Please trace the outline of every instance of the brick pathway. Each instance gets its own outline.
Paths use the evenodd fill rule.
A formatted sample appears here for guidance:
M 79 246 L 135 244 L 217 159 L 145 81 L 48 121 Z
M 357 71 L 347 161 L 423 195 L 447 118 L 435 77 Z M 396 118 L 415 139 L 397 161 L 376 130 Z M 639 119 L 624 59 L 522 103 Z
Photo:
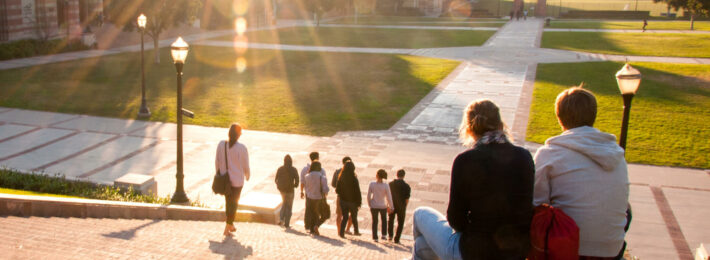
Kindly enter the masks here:
M 244 258 L 263 259 L 404 259 L 411 256 L 411 241 L 404 241 L 399 245 L 389 242 L 373 242 L 368 236 L 339 238 L 333 229 L 321 229 L 322 237 L 313 237 L 298 229 L 285 230 L 279 226 L 255 223 L 235 223 L 237 230 L 234 237 L 223 237 L 221 233 L 225 224 L 219 222 L 103 219 L 0 217 L 0 242 L 0 259 L 207 259 L 240 259 Z

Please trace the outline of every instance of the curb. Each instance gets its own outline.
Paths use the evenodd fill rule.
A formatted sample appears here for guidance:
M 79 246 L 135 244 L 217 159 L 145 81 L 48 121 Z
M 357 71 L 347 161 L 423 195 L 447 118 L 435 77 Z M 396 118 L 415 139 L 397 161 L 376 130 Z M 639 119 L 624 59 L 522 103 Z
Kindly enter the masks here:
M 0 194 L 0 216 L 13 216 L 28 217 L 32 216 L 43 217 L 105 218 L 124 219 L 150 219 L 173 220 L 212 221 L 226 221 L 225 211 L 220 210 L 187 206 L 140 203 L 71 198 L 63 198 L 40 196 L 5 194 Z M 268 216 L 263 216 L 251 210 L 238 210 L 235 222 L 255 222 L 272 224 L 273 220 Z

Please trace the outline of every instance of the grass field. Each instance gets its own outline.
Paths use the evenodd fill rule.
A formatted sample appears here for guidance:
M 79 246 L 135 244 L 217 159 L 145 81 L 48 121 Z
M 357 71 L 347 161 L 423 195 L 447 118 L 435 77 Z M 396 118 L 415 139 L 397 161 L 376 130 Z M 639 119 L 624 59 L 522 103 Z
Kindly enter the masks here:
M 356 21 L 354 17 L 342 18 L 327 22 L 330 24 L 348 24 L 371 25 L 410 25 L 433 26 L 446 26 L 469 27 L 501 27 L 508 21 L 504 19 L 476 19 L 468 18 L 446 17 L 400 17 L 377 16 L 373 17 L 359 17 Z
M 13 189 L 5 188 L 0 187 L 0 193 L 5 194 L 25 195 L 38 196 L 48 196 L 52 197 L 71 198 L 80 198 L 82 197 L 63 195 L 45 193 L 30 191 Z
M 291 27 L 277 30 L 247 32 L 246 36 L 250 42 L 261 43 L 276 43 L 298 45 L 364 47 L 391 48 L 421 48 L 467 46 L 481 46 L 496 31 L 468 31 L 434 30 L 392 29 L 359 28 L 305 27 Z M 227 36 L 216 39 L 233 41 L 234 37 Z
M 655 63 L 636 63 L 631 64 L 642 72 L 643 78 L 641 85 L 632 105 L 627 143 L 627 161 L 636 163 L 703 168 L 710 168 L 710 129 L 707 124 L 710 120 L 710 65 L 690 65 Z M 527 141 L 542 143 L 548 138 L 561 133 L 554 111 L 554 102 L 557 95 L 564 89 L 584 82 L 586 88 L 595 93 L 598 103 L 598 113 L 595 127 L 618 136 L 620 131 L 623 108 L 623 103 L 614 76 L 615 72 L 621 68 L 622 63 L 608 62 L 591 63 L 541 64 L 538 68 L 527 134 Z
M 710 57 L 710 34 L 654 34 L 632 33 L 613 33 L 591 32 L 544 32 L 541 46 L 544 48 L 550 48 L 597 53 L 643 56 L 693 57 L 706 58 Z
M 643 21 L 604 21 L 600 20 L 596 21 L 584 21 L 562 20 L 556 20 L 551 22 L 551 25 L 547 28 L 559 28 L 582 29 L 623 29 L 638 30 L 642 29 Z M 690 30 L 690 21 L 654 21 L 652 20 L 648 22 L 647 30 Z M 695 30 L 706 31 L 710 31 L 710 21 L 695 21 L 694 26 Z
M 240 74 L 235 67 L 237 55 L 232 48 L 203 47 L 191 47 L 184 69 L 184 107 L 195 112 L 195 119 L 185 119 L 187 124 L 225 127 L 232 122 L 240 122 L 248 129 L 326 136 L 332 135 L 338 131 L 388 129 L 456 67 L 460 62 L 430 58 L 375 54 L 300 52 L 284 52 L 261 50 L 250 50 L 243 54 L 246 69 Z M 45 65 L 29 68 L 0 71 L 0 76 L 3 80 L 0 96 L 0 106 L 122 118 L 135 118 L 140 104 L 140 66 L 138 53 L 125 53 L 116 55 Z M 148 105 L 152 112 L 151 121 L 174 122 L 176 107 L 176 87 L 175 70 L 166 47 L 160 50 L 163 63 L 156 65 L 146 61 L 146 91 Z

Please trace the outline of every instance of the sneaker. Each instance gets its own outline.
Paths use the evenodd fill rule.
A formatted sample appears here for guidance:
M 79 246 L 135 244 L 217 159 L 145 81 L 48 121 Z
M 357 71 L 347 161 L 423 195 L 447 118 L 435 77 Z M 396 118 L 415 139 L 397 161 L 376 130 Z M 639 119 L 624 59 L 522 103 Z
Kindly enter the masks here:
M 388 237 L 387 239 L 390 241 L 394 240 L 393 239 L 393 237 Z
M 350 231 L 345 231 L 345 234 L 352 235 L 354 234 Z
M 382 240 L 386 240 L 388 238 L 386 236 L 382 236 L 381 238 Z

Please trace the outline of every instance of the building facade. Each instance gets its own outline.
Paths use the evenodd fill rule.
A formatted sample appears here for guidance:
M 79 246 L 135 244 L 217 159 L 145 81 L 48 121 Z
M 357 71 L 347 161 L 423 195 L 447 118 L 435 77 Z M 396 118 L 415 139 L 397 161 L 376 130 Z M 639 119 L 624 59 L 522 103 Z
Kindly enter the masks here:
M 26 39 L 51 39 L 60 38 L 79 39 L 85 28 L 99 21 L 103 11 L 103 0 L 0 0 L 0 42 L 5 42 Z

